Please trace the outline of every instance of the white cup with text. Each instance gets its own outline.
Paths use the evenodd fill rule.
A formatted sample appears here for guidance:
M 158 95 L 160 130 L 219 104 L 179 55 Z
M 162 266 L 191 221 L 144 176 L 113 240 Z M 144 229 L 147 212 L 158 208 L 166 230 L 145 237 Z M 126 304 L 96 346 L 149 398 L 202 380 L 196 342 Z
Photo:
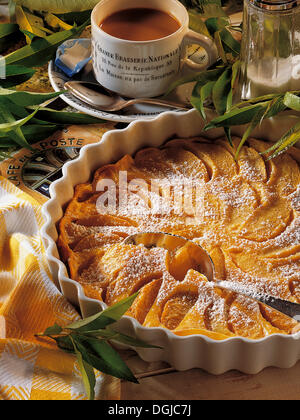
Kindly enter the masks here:
M 119 0 L 102 0 L 93 10 L 91 19 L 92 29 L 92 49 L 94 73 L 97 81 L 106 88 L 123 96 L 131 98 L 149 98 L 163 95 L 180 75 L 184 63 L 193 71 L 200 72 L 216 62 L 218 55 L 216 46 L 210 38 L 189 29 L 189 15 L 185 7 L 177 0 Z M 116 13 L 131 9 L 151 9 L 166 13 L 176 19 L 178 23 L 178 29 L 169 35 L 158 39 L 141 41 L 123 39 L 105 32 L 100 26 L 103 21 Z M 207 61 L 205 65 L 197 63 L 187 58 L 187 46 L 195 44 L 204 48 L 207 54 Z

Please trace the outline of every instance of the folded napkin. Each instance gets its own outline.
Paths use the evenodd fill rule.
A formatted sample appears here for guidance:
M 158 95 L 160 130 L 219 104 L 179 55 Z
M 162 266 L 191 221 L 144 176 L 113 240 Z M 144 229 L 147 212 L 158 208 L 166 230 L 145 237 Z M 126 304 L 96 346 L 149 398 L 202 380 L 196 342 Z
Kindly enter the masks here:
M 59 350 L 54 343 L 34 337 L 36 333 L 44 332 L 46 328 L 56 323 L 62 326 L 69 324 L 79 318 L 78 314 L 62 295 L 57 288 L 52 280 L 44 253 L 44 249 L 39 232 L 43 222 L 39 204 L 30 196 L 21 191 L 5 179 L 0 177 L 0 400 L 82 400 L 86 398 L 82 381 L 75 357 Z M 96 399 L 109 400 L 115 400 L 120 398 L 120 381 L 114 378 L 97 373 Z

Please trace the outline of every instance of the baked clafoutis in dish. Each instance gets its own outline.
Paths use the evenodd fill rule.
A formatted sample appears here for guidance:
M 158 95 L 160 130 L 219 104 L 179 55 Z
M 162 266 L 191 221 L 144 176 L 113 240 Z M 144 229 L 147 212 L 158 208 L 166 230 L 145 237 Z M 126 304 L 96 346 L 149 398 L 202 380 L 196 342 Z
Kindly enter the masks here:
M 258 293 L 264 293 L 300 304 L 300 186 L 299 149 L 292 149 L 273 160 L 268 160 L 263 153 L 271 144 L 251 138 L 240 154 L 238 161 L 234 160 L 234 151 L 224 138 L 211 143 L 201 138 L 187 140 L 170 140 L 164 147 L 143 149 L 134 156 L 127 155 L 118 162 L 98 169 L 90 183 L 78 185 L 60 223 L 58 245 L 61 257 L 68 267 L 71 278 L 81 284 L 87 297 L 102 300 L 109 306 L 139 291 L 137 298 L 127 314 L 135 318 L 145 327 L 164 327 L 181 336 L 200 334 L 220 341 L 238 336 L 257 340 L 276 333 L 291 335 L 296 331 L 297 322 L 264 305 L 238 294 L 222 290 L 197 271 L 196 260 L 187 249 L 174 250 L 171 255 L 166 249 L 123 244 L 124 239 L 138 232 L 164 232 L 182 236 L 200 245 L 210 254 L 215 266 L 215 281 L 225 280 L 245 285 Z M 235 146 L 239 145 L 240 139 L 234 139 Z

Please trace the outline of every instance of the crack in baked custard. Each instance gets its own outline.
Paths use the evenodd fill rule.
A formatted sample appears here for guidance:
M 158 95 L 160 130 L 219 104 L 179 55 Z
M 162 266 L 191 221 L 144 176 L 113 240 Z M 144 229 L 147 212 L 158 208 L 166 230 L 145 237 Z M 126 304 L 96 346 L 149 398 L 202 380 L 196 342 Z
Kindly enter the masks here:
M 299 150 L 293 149 L 271 161 L 265 161 L 261 154 L 270 144 L 251 138 L 243 149 L 237 162 L 226 140 L 220 139 L 212 144 L 201 138 L 188 140 L 176 139 L 168 142 L 164 147 L 141 150 L 134 157 L 126 156 L 118 162 L 101 168 L 95 173 L 92 182 L 76 186 L 74 197 L 68 206 L 61 221 L 58 244 L 61 257 L 68 267 L 71 278 L 82 285 L 86 296 L 104 301 L 110 306 L 140 290 L 139 296 L 127 313 L 146 327 L 164 327 L 179 335 L 201 334 L 219 340 L 237 336 L 258 339 L 277 333 L 292 334 L 297 326 L 296 322 L 272 309 L 240 295 L 220 290 L 195 268 L 184 271 L 185 257 L 181 251 L 171 257 L 166 250 L 159 248 L 147 249 L 143 246 L 125 245 L 122 241 L 130 235 L 141 232 L 162 232 L 175 234 L 193 240 L 210 254 L 215 265 L 217 282 L 223 280 L 238 282 L 260 293 L 265 293 L 300 304 L 300 183 Z M 99 214 L 98 200 L 108 196 L 106 191 L 96 187 L 107 179 L 115 184 L 116 206 L 113 212 Z M 121 178 L 126 172 L 127 205 L 121 205 L 124 185 Z M 241 139 L 234 139 L 235 146 Z M 170 257 L 173 265 L 170 270 Z

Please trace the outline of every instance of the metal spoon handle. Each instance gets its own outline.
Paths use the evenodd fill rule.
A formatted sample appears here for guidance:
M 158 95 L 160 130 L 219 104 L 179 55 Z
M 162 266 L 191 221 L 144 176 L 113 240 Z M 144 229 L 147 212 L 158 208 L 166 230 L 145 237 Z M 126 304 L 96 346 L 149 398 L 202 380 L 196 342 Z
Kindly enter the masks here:
M 284 314 L 300 323 L 300 304 L 287 301 L 268 295 L 256 291 L 240 283 L 226 281 L 216 282 L 214 280 L 214 265 L 212 259 L 206 251 L 198 245 L 192 241 L 187 240 L 186 238 L 175 235 L 158 232 L 144 232 L 129 237 L 124 240 L 124 244 L 131 245 L 143 245 L 147 248 L 160 247 L 172 251 L 188 244 L 196 253 L 198 259 L 199 257 L 198 271 L 206 276 L 209 282 L 213 283 L 213 286 L 248 297 L 256 301 L 264 304 Z
M 223 281 L 217 283 L 217 286 L 223 289 L 240 294 L 253 299 L 258 302 L 262 303 L 290 317 L 299 322 L 300 322 L 300 304 L 295 303 L 280 299 L 272 296 L 259 293 L 253 292 L 246 287 L 240 284 L 235 283 L 231 282 Z
M 185 110 L 189 109 L 187 106 L 182 103 L 178 103 L 173 101 L 169 101 L 161 99 L 149 98 L 144 98 L 140 99 L 134 99 L 127 101 L 126 106 L 129 106 L 139 104 L 157 105 L 164 106 L 179 109 Z

